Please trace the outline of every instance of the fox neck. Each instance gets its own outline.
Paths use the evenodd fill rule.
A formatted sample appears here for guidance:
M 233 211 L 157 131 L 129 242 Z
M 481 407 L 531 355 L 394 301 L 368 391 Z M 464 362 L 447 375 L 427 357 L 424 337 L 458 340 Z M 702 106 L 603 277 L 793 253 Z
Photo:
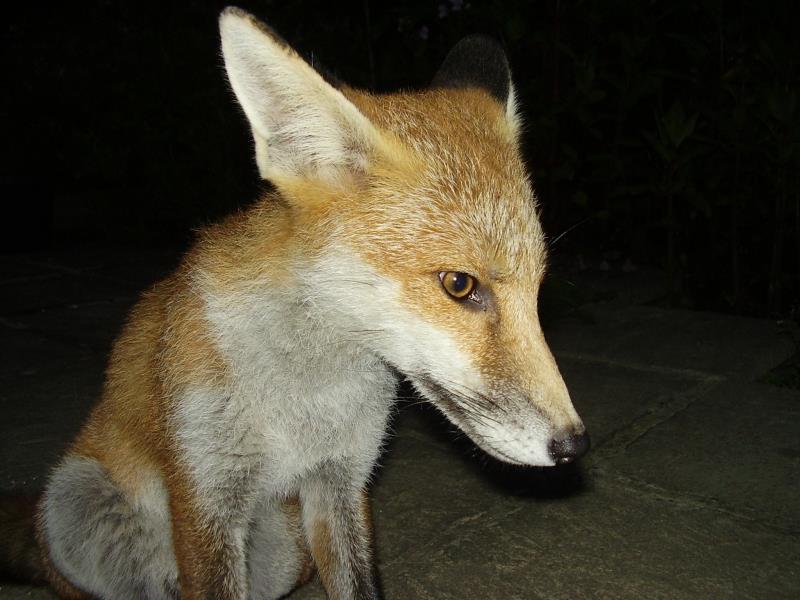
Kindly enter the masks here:
M 193 283 L 203 298 L 209 323 L 224 355 L 247 372 L 270 359 L 288 368 L 283 377 L 290 379 L 313 369 L 323 380 L 325 376 L 318 367 L 326 363 L 333 374 L 341 365 L 357 365 L 363 369 L 388 369 L 374 350 L 373 342 L 377 335 L 370 312 L 373 296 L 386 292 L 386 284 L 330 237 L 315 236 L 311 244 L 296 217 L 286 207 L 274 207 L 275 198 L 255 206 L 236 223 L 229 223 L 229 229 L 210 233 L 201 241 L 192 272 Z M 227 237 L 223 245 L 213 235 Z M 220 258 L 218 249 L 224 247 L 227 253 Z M 269 212 L 269 224 L 260 221 Z

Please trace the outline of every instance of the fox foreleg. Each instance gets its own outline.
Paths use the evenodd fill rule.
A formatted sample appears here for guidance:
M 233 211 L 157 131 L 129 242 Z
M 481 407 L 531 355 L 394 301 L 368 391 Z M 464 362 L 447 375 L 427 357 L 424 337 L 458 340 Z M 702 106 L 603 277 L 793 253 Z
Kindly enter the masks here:
M 245 533 L 244 527 L 231 526 L 231 522 L 225 523 L 222 518 L 211 518 L 206 515 L 202 518 L 173 509 L 173 535 L 178 566 L 181 592 L 181 598 L 185 600 L 245 600 L 248 594 L 247 585 L 246 560 L 244 551 Z
M 318 470 L 315 476 L 308 478 L 301 487 L 301 499 L 304 526 L 313 558 L 321 580 L 331 600 L 378 600 L 381 596 L 372 554 L 372 530 L 368 499 L 364 489 L 367 475 L 354 468 L 346 461 L 326 465 Z

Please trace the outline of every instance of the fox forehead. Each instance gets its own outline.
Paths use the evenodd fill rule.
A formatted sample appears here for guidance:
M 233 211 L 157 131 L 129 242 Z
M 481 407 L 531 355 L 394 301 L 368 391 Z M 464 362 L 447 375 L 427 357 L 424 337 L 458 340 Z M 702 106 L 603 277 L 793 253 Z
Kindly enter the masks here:
M 483 278 L 523 277 L 538 279 L 544 268 L 546 251 L 534 194 L 514 134 L 508 124 L 501 104 L 484 92 L 476 89 L 449 89 L 376 96 L 352 90 L 344 92 L 380 130 L 395 137 L 411 156 L 410 160 L 399 161 L 406 172 L 373 174 L 368 199 L 359 199 L 353 241 L 362 253 L 377 255 L 377 260 L 386 260 L 387 250 L 392 254 L 392 262 L 425 271 L 444 269 L 466 271 Z

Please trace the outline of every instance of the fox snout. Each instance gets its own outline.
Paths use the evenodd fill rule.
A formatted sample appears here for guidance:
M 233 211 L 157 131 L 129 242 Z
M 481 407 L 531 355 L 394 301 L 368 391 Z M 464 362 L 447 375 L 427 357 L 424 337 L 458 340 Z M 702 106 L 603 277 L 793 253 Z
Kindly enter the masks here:
M 590 437 L 582 421 L 572 407 L 571 401 L 557 417 L 529 399 L 522 399 L 515 401 L 497 399 L 495 403 L 498 409 L 491 412 L 488 418 L 476 419 L 467 430 L 475 442 L 489 453 L 504 461 L 527 466 L 548 466 L 569 464 L 584 455 L 590 448 Z
M 473 388 L 448 382 L 445 386 L 429 374 L 412 378 L 417 388 L 455 424 L 486 452 L 501 461 L 522 466 L 548 466 L 569 464 L 585 454 L 590 446 L 590 437 L 582 421 L 573 408 L 565 387 L 557 402 L 552 398 L 543 402 L 544 390 L 538 390 L 533 399 L 531 395 L 508 389 L 504 392 L 482 393 Z M 555 403 L 560 410 L 555 410 L 551 403 Z
M 590 446 L 590 436 L 584 428 L 580 433 L 568 433 L 565 435 L 553 438 L 548 445 L 548 449 L 551 457 L 557 465 L 568 464 L 586 453 Z
M 476 442 L 490 453 L 508 462 L 529 466 L 541 466 L 564 465 L 574 462 L 588 451 L 590 446 L 590 436 L 581 419 L 575 411 L 568 395 L 560 398 L 555 407 L 538 395 L 536 402 L 529 397 L 523 399 L 518 396 L 516 401 L 496 400 L 501 409 L 492 415 L 493 421 L 488 428 L 485 424 L 479 424 L 474 430 Z

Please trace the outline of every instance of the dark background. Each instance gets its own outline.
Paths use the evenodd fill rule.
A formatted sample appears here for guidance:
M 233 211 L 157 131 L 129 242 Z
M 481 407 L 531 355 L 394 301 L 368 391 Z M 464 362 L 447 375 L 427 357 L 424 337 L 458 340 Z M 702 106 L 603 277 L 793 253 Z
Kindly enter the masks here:
M 543 221 L 557 260 L 607 270 L 652 266 L 664 271 L 669 282 L 663 305 L 795 319 L 800 315 L 800 123 L 797 19 L 791 15 L 791 3 L 712 0 L 694 2 L 592 1 L 411 1 L 407 2 L 262 0 L 238 2 L 274 27 L 305 56 L 321 62 L 349 83 L 382 91 L 425 86 L 452 44 L 471 31 L 493 34 L 507 46 L 526 120 L 525 149 L 541 202 Z M 3 10 L 3 157 L 0 167 L 4 216 L 0 245 L 4 252 L 54 251 L 77 246 L 185 246 L 195 228 L 252 201 L 259 189 L 247 127 L 224 80 L 215 19 L 226 1 L 166 3 L 87 0 L 79 3 L 16 3 Z

